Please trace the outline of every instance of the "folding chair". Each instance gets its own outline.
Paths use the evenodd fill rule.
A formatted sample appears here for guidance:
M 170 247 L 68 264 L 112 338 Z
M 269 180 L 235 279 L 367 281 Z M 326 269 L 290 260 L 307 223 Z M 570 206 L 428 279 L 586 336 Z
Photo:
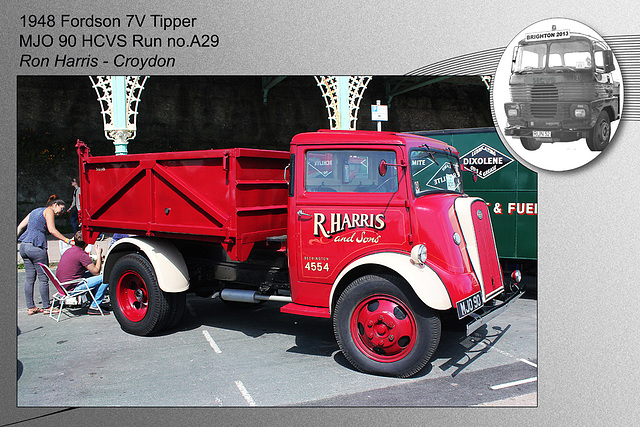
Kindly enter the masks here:
M 53 297 L 53 301 L 49 315 L 50 317 L 55 319 L 58 323 L 66 300 L 85 294 L 88 294 L 97 306 L 102 316 L 105 316 L 100 306 L 97 302 L 92 292 L 88 287 L 78 290 L 76 289 L 79 285 L 88 283 L 85 278 L 77 279 L 65 282 L 60 282 L 47 265 L 40 263 L 38 263 L 43 269 L 48 278 L 51 280 L 57 290 L 56 294 Z M 57 300 L 60 306 L 57 318 L 54 317 L 53 312 Z

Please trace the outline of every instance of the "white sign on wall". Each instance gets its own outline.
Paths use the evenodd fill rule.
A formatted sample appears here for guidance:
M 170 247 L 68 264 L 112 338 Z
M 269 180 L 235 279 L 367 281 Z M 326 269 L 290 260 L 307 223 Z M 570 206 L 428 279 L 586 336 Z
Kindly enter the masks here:
M 372 121 L 388 121 L 388 106 L 386 105 L 371 105 L 371 111 Z

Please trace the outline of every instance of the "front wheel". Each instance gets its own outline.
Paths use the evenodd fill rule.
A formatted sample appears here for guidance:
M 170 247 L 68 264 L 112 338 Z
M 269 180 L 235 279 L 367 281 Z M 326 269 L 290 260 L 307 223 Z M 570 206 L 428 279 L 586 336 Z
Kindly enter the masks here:
M 152 334 L 164 328 L 169 321 L 177 323 L 182 313 L 171 309 L 172 305 L 179 301 L 173 301 L 171 294 L 166 294 L 160 289 L 154 269 L 150 262 L 140 254 L 130 254 L 122 257 L 116 263 L 110 277 L 110 298 L 114 313 L 123 330 L 131 334 L 144 336 Z
M 347 360 L 358 370 L 369 373 L 397 377 L 408 377 L 420 371 L 428 362 L 439 343 L 441 328 L 440 320 L 436 313 L 418 300 L 399 279 L 389 276 L 367 275 L 356 280 L 347 287 L 339 298 L 334 311 L 334 331 L 339 345 Z
M 609 144 L 611 135 L 611 126 L 609 116 L 604 110 L 599 115 L 594 128 L 590 130 L 589 134 L 586 139 L 587 146 L 592 151 L 602 151 Z
M 521 137 L 520 139 L 523 146 L 526 150 L 530 151 L 534 151 L 540 148 L 542 144 L 542 141 L 540 140 L 528 137 Z

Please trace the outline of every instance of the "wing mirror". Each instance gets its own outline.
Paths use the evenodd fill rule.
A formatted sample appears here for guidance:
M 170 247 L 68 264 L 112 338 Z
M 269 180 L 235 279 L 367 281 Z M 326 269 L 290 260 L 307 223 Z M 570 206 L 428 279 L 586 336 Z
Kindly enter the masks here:
M 463 172 L 471 172 L 473 175 L 473 181 L 476 182 L 477 182 L 478 178 L 478 174 L 476 170 L 473 170 L 463 165 L 465 164 L 461 164 L 461 168 Z
M 402 160 L 400 164 L 392 164 L 388 163 L 384 160 L 381 160 L 381 161 L 378 168 L 379 175 L 383 177 L 387 174 L 388 168 L 389 166 L 402 167 L 402 168 L 406 167 L 406 164 Z

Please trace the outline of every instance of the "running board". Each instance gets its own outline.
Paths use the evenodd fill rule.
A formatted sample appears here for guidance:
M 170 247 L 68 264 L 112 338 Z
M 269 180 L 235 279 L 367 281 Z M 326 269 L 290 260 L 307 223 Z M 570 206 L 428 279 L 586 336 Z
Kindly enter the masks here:
M 328 308 L 321 307 L 307 306 L 294 303 L 290 303 L 281 307 L 280 310 L 283 313 L 293 314 L 314 317 L 326 318 L 330 318 L 331 316 Z

